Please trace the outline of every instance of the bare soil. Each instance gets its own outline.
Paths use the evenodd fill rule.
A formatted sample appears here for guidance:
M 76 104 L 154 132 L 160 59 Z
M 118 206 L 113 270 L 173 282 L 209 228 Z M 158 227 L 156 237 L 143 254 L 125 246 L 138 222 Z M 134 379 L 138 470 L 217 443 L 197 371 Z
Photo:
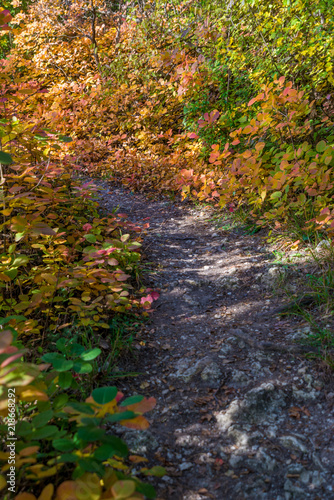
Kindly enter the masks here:
M 152 465 L 163 465 L 167 471 L 167 477 L 152 480 L 157 489 L 159 499 L 169 500 L 232 499 L 334 499 L 334 394 L 330 377 L 325 377 L 318 364 L 307 358 L 300 342 L 310 334 L 309 327 L 298 318 L 278 315 L 279 308 L 290 300 L 280 291 L 283 280 L 292 291 L 305 269 L 297 266 L 292 272 L 273 264 L 271 253 L 261 233 L 251 236 L 238 228 L 220 229 L 213 224 L 211 210 L 184 203 L 172 203 L 166 200 L 153 201 L 102 181 L 101 208 L 110 211 L 116 206 L 135 223 L 150 217 L 150 228 L 143 244 L 146 286 L 161 290 L 151 321 L 141 338 L 135 343 L 136 353 L 131 360 L 119 364 L 120 370 L 140 372 L 140 376 L 119 380 L 117 386 L 128 395 L 136 393 L 157 398 L 157 407 L 148 417 L 152 425 L 147 432 L 125 431 L 124 437 L 133 453 L 148 456 Z

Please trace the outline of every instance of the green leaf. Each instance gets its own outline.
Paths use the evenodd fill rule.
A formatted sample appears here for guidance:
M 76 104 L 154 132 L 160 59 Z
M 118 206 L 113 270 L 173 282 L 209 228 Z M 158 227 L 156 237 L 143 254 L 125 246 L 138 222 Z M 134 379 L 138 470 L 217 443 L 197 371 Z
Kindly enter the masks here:
M 72 441 L 68 439 L 54 439 L 52 442 L 53 447 L 57 450 L 64 452 L 69 452 L 73 450 L 74 448 L 74 446 L 73 441 Z
M 118 392 L 116 387 L 110 386 L 112 387 L 104 387 L 98 388 L 93 390 L 92 395 L 93 398 L 95 402 L 101 405 L 108 403 L 114 400 Z
M 127 456 L 129 451 L 127 446 L 124 441 L 117 437 L 105 434 L 105 435 L 101 441 L 105 444 L 111 445 L 116 451 L 116 454 L 120 457 L 125 457 Z
M 62 454 L 57 460 L 57 462 L 62 463 L 76 463 L 78 460 L 78 456 L 74 454 L 68 453 L 64 453 L 66 454 Z
M 13 279 L 17 276 L 18 272 L 18 270 L 16 269 L 11 269 L 4 271 L 4 274 L 8 276 L 9 278 Z
M 72 408 L 78 412 L 78 413 L 82 413 L 88 415 L 92 415 L 96 412 L 94 410 L 89 404 L 85 403 L 80 403 L 76 401 L 74 401 L 69 403 L 66 405 Z
M 105 431 L 101 429 L 87 426 L 83 427 L 80 427 L 77 432 L 78 437 L 82 440 L 90 442 L 95 441 L 101 440 L 105 434 Z
M 102 477 L 105 473 L 105 468 L 100 463 L 95 460 L 91 458 L 83 458 L 78 460 L 78 463 L 80 467 L 84 470 L 88 472 L 96 473 Z
M 56 370 L 59 372 L 64 372 L 68 371 L 73 368 L 74 363 L 72 362 L 74 361 L 63 359 L 55 359 L 52 363 L 53 366 L 55 370 Z
M 141 471 L 144 475 L 148 476 L 163 477 L 165 474 L 166 476 L 166 471 L 164 467 L 160 466 L 155 466 L 150 469 L 142 469 Z
M 13 159 L 12 158 L 9 154 L 2 151 L 0 151 L 0 163 L 5 165 L 9 165 L 9 164 L 13 163 Z
M 66 394 L 59 394 L 61 395 L 57 396 L 53 402 L 53 408 L 57 411 L 61 410 L 66 404 L 68 401 L 69 400 L 69 396 Z
M 17 423 L 16 429 L 18 436 L 22 436 L 23 437 L 29 435 L 32 431 L 32 426 L 31 424 L 23 420 Z
M 54 425 L 50 425 L 37 429 L 30 434 L 30 439 L 32 440 L 34 439 L 39 440 L 49 438 L 55 435 L 58 431 L 58 427 Z
M 83 236 L 88 242 L 93 243 L 97 242 L 96 241 L 96 239 L 95 235 L 91 234 L 86 234 Z
M 73 364 L 73 371 L 79 374 L 91 373 L 93 369 L 91 364 L 87 362 L 83 362 L 77 361 Z
M 327 145 L 325 141 L 323 140 L 319 142 L 316 146 L 316 148 L 317 152 L 321 153 L 322 152 L 326 149 Z
M 45 411 L 50 410 L 51 408 L 50 400 L 46 401 L 37 401 L 37 408 L 39 413 L 41 413 Z
M 101 349 L 97 348 L 93 348 L 95 349 L 91 349 L 81 354 L 80 357 L 85 361 L 89 361 L 93 360 L 101 354 Z
M 52 418 L 54 414 L 55 413 L 51 410 L 46 410 L 48 411 L 45 411 L 36 415 L 36 416 L 32 418 L 32 424 L 34 428 L 38 428 L 42 427 L 49 422 Z
M 278 191 L 275 192 L 270 195 L 271 199 L 273 199 L 273 200 L 281 198 L 282 194 L 282 192 Z
M 102 418 L 94 417 L 84 417 L 82 418 L 81 419 L 81 423 L 89 427 L 98 427 L 100 426 L 103 419 Z
M 68 136 L 63 135 L 59 135 L 58 138 L 61 142 L 63 142 L 67 143 L 72 142 L 72 138 Z
M 14 261 L 11 265 L 12 268 L 16 268 L 23 265 L 27 264 L 29 261 L 30 260 L 28 256 L 24 255 L 18 255 L 14 260 Z
M 156 498 L 156 493 L 155 489 L 152 485 L 145 483 L 143 483 L 138 480 L 136 480 L 136 491 L 143 494 L 144 496 L 150 500 Z
M 26 232 L 17 232 L 15 235 L 15 242 L 18 242 L 19 241 L 24 237 L 25 233 Z
M 124 411 L 126 412 L 115 413 L 106 417 L 107 420 L 112 423 L 118 422 L 122 420 L 127 420 L 136 417 L 136 415 L 134 412 L 130 411 Z
M 68 349 L 69 353 L 73 356 L 80 356 L 85 350 L 85 348 L 81 345 L 77 343 L 75 343 L 68 346 Z
M 96 459 L 100 461 L 104 461 L 114 456 L 117 452 L 113 446 L 107 444 L 103 444 L 103 445 L 95 450 L 93 455 Z
M 64 338 L 60 338 L 56 343 L 56 346 L 58 350 L 64 353 L 68 350 L 67 346 L 68 342 L 68 340 Z
M 59 374 L 59 378 L 58 381 L 59 385 L 62 389 L 66 389 L 70 388 L 73 380 L 73 377 L 71 373 L 69 372 L 62 372 Z
M 135 395 L 125 399 L 121 404 L 120 402 L 120 406 L 126 406 L 140 402 L 144 399 L 144 396 L 139 395 Z
M 2 325 L 6 324 L 12 320 L 15 320 L 16 322 L 16 323 L 27 320 L 27 319 L 25 316 L 21 315 L 10 315 L 12 316 L 8 316 L 5 318 L 1 318 L 0 321 L 0 325 Z
M 63 359 L 61 360 L 65 359 L 63 355 L 58 353 L 46 353 L 42 358 L 42 360 L 48 363 L 50 363 L 52 364 L 54 360 Z

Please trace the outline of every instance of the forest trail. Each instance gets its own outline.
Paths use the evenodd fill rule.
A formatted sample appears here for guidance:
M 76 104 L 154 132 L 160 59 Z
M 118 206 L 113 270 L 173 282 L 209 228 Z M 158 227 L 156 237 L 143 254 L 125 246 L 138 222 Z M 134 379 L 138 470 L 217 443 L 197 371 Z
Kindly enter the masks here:
M 100 206 L 109 212 L 116 206 L 135 223 L 149 217 L 150 228 L 143 244 L 148 272 L 144 279 L 147 286 L 161 289 L 150 323 L 134 358 L 119 363 L 120 370 L 141 372 L 138 377 L 117 380 L 118 387 L 126 394 L 137 393 L 157 398 L 157 408 L 148 415 L 151 425 L 148 431 L 120 431 L 133 453 L 149 457 L 153 465 L 164 465 L 168 475 L 154 482 L 158 491 L 158 498 L 166 500 L 235 499 L 334 499 L 334 410 L 334 392 L 315 363 L 307 360 L 295 340 L 301 337 L 308 327 L 299 320 L 274 314 L 284 301 L 282 294 L 272 292 L 278 278 L 264 239 L 256 235 L 250 236 L 235 228 L 228 230 L 214 226 L 210 209 L 165 201 L 154 201 L 101 181 Z

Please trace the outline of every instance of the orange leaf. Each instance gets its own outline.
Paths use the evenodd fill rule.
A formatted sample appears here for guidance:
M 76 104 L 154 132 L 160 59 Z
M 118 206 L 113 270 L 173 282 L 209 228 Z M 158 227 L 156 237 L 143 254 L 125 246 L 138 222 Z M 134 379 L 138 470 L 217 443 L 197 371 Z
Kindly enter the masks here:
M 35 495 L 28 493 L 22 493 L 16 496 L 15 496 L 14 500 L 37 500 L 35 496 Z
M 76 483 L 73 481 L 65 481 L 57 488 L 57 492 L 56 499 L 54 500 L 77 500 L 76 489 Z
M 146 398 L 143 400 L 137 403 L 135 403 L 126 407 L 127 410 L 132 411 L 136 413 L 144 413 L 152 410 L 156 405 L 156 399 L 153 397 L 149 397 L 151 398 Z
M 128 420 L 124 420 L 120 421 L 120 424 L 128 428 L 136 429 L 137 430 L 144 430 L 148 428 L 149 427 L 149 423 L 146 418 L 140 415 L 140 416 L 133 418 L 135 419 Z

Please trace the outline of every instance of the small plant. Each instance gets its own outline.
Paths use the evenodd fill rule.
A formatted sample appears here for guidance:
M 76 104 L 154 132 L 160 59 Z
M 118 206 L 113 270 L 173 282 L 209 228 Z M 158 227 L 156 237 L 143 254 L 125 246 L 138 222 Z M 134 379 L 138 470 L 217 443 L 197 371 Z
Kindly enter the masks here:
M 150 424 L 142 414 L 154 408 L 155 402 L 154 398 L 146 399 L 141 396 L 134 396 L 123 400 L 123 394 L 117 391 L 116 387 L 96 387 L 84 402 L 75 398 L 78 388 L 78 381 L 75 376 L 92 372 L 91 363 L 99 354 L 97 349 L 85 351 L 80 345 L 65 346 L 64 342 L 58 342 L 58 346 L 63 353 L 68 352 L 73 361 L 58 353 L 45 354 L 42 359 L 49 363 L 36 365 L 22 360 L 25 351 L 17 348 L 13 342 L 14 336 L 11 330 L 1 331 L 0 355 L 0 379 L 1 383 L 0 404 L 1 414 L 5 419 L 1 427 L 4 448 L 9 424 L 6 422 L 8 399 L 8 391 L 12 391 L 18 404 L 18 421 L 16 425 L 15 462 L 17 473 L 17 489 L 27 488 L 27 482 L 31 485 L 28 489 L 44 491 L 46 496 L 51 500 L 54 490 L 51 484 L 44 486 L 48 479 L 61 473 L 65 481 L 57 486 L 57 500 L 67 498 L 66 494 L 72 492 L 73 498 L 78 498 L 75 492 L 82 488 L 95 493 L 97 498 L 108 492 L 111 498 L 144 498 L 143 494 L 148 498 L 155 498 L 153 487 L 143 484 L 136 476 L 131 475 L 131 465 L 127 463 L 128 449 L 124 442 L 110 433 L 110 426 L 116 423 L 135 429 L 145 429 Z M 8 458 L 10 452 L 0 452 L 1 472 L 5 474 L 9 469 Z M 145 469 L 141 471 L 145 475 L 163 474 L 162 468 Z M 0 488 L 4 489 L 6 483 L 4 476 L 0 476 Z

